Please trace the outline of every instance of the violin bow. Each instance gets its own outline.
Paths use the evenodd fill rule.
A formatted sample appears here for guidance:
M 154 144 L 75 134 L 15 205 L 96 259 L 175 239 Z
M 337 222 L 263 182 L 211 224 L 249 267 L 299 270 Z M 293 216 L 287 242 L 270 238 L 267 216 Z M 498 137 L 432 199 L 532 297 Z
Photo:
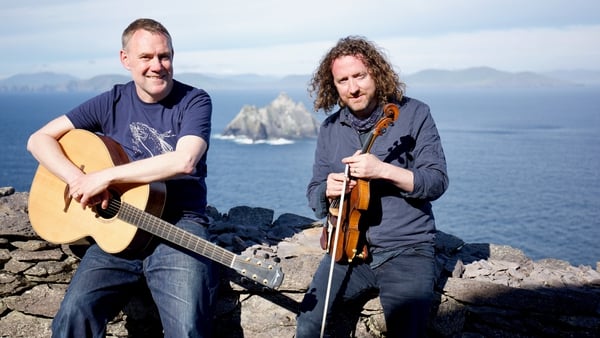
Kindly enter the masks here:
M 334 243 L 332 252 L 330 254 L 331 258 L 331 262 L 325 301 L 324 310 L 321 328 L 320 338 L 323 338 L 326 324 L 327 312 L 330 295 L 335 259 L 337 252 L 339 233 L 341 226 L 341 222 L 342 218 L 346 187 L 349 177 L 349 166 L 347 163 L 344 173 L 344 188 L 342 191 L 340 198 L 338 215 L 336 224 Z M 377 124 L 376 129 L 379 133 L 383 133 L 388 126 L 392 124 L 397 119 L 399 112 L 398 108 L 393 103 L 389 103 L 384 106 L 384 115 Z M 373 143 L 375 137 L 380 134 L 375 135 L 372 131 L 368 141 L 363 149 L 362 153 L 366 153 Z M 330 249 L 331 237 L 331 225 L 328 221 L 328 237 L 327 244 Z
M 331 261 L 329 274 L 325 300 L 324 305 L 324 310 L 321 327 L 320 338 L 323 338 L 326 324 L 328 304 L 329 302 L 331 288 L 333 273 L 337 248 L 338 244 L 339 234 L 341 226 L 341 222 L 343 210 L 345 196 L 346 186 L 348 181 L 349 169 L 349 164 L 347 164 L 345 168 L 344 175 L 343 187 L 342 192 L 340 197 L 339 208 L 336 227 L 335 232 L 333 248 L 332 252 L 330 253 Z M 331 231 L 329 231 L 329 236 L 328 243 L 332 242 L 331 241 Z

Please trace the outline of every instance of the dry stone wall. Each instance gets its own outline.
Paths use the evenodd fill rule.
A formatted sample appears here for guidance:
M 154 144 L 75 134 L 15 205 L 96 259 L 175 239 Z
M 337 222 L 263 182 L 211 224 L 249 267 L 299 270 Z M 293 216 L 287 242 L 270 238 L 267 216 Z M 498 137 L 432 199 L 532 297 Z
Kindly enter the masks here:
M 510 246 L 481 243 L 466 243 L 451 235 L 440 232 L 437 237 L 437 257 L 439 277 L 436 290 L 437 298 L 430 320 L 430 332 L 432 337 L 597 337 L 600 330 L 600 274 L 597 266 L 572 266 L 566 262 L 550 258 L 533 262 L 519 250 Z M 274 211 L 267 209 L 240 206 L 222 214 L 213 208 L 209 210 L 214 222 L 211 226 L 214 242 L 234 252 L 263 259 L 278 261 L 286 276 L 279 290 L 272 290 L 258 286 L 227 268 L 222 269 L 223 277 L 215 321 L 218 331 L 215 337 L 293 337 L 298 305 L 323 254 L 319 246 L 320 225 L 317 221 L 286 213 L 273 221 Z M 30 226 L 27 215 L 27 194 L 4 187 L 0 192 L 0 223 L 0 337 L 50 337 L 50 326 L 85 246 L 53 245 L 37 237 Z M 120 314 L 108 324 L 107 337 L 162 337 L 159 318 L 147 291 L 141 287 Z M 361 307 L 360 316 L 354 318 L 340 317 L 331 325 L 340 336 L 385 337 L 385 325 L 378 299 L 375 294 L 371 300 L 353 305 Z

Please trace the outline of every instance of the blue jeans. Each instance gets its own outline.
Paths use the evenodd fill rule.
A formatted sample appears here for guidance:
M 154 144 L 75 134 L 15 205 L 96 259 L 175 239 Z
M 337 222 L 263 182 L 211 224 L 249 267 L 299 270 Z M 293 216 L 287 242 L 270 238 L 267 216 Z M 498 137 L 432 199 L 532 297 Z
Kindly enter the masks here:
M 387 328 L 387 337 L 425 337 L 430 308 L 434 293 L 435 270 L 434 265 L 434 248 L 428 244 L 404 250 L 375 268 L 366 263 L 356 264 L 335 264 L 328 305 L 327 319 L 337 312 L 346 312 L 348 308 L 345 303 L 352 300 L 358 299 L 366 293 L 374 290 L 378 291 L 383 310 Z M 331 262 L 331 255 L 325 255 L 318 268 L 300 306 L 300 312 L 297 318 L 296 338 L 314 338 L 320 335 Z
M 71 281 L 60 308 L 52 323 L 53 337 L 71 337 L 75 338 L 90 337 L 105 338 L 106 324 L 115 317 L 127 302 L 131 293 L 144 279 L 158 308 L 165 337 L 210 337 L 212 333 L 213 309 L 216 300 L 218 280 L 216 263 L 208 259 L 165 242 L 160 242 L 149 255 L 130 259 L 105 253 L 97 245 L 93 245 L 88 249 Z M 189 220 L 178 221 L 177 226 L 206 239 L 206 227 Z

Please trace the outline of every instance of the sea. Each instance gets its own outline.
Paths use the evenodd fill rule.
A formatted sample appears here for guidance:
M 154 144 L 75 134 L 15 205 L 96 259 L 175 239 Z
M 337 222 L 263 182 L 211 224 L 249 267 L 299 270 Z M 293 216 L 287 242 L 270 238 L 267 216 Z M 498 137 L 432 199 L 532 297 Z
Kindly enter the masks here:
M 491 243 L 519 248 L 531 259 L 554 258 L 564 260 L 574 265 L 588 265 L 595 268 L 600 257 L 600 100 L 600 87 L 529 88 L 528 89 L 488 88 L 483 89 L 407 88 L 407 95 L 429 103 L 441 137 L 447 159 L 450 185 L 446 193 L 433 204 L 438 229 L 459 237 L 469 243 Z M 316 140 L 281 140 L 259 143 L 252 143 L 221 137 L 220 133 L 245 105 L 266 106 L 281 93 L 276 89 L 221 90 L 208 90 L 213 100 L 213 134 L 208 155 L 208 202 L 223 214 L 240 205 L 273 209 L 275 218 L 286 212 L 314 218 L 312 211 L 307 207 L 306 186 L 310 178 Z M 29 191 L 38 162 L 25 150 L 28 136 L 47 121 L 64 113 L 95 94 L 87 93 L 0 93 L 0 187 L 11 186 L 18 191 Z M 312 111 L 312 101 L 305 89 L 285 91 L 290 97 Z M 320 121 L 326 114 L 317 111 L 314 116 Z

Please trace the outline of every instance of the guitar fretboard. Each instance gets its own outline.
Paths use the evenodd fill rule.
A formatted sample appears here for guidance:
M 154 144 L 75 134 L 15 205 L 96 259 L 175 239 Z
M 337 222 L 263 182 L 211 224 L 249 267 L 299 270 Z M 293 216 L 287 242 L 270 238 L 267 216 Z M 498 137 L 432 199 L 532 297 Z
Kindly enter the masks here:
M 129 204 L 116 200 L 111 200 L 110 204 L 117 203 L 116 207 L 118 210 L 117 217 L 122 220 L 154 235 L 164 239 L 207 257 L 228 267 L 233 267 L 237 255 L 198 236 L 185 231 L 168 222 L 165 221 L 160 218 L 139 209 Z

